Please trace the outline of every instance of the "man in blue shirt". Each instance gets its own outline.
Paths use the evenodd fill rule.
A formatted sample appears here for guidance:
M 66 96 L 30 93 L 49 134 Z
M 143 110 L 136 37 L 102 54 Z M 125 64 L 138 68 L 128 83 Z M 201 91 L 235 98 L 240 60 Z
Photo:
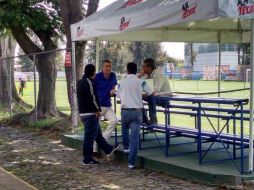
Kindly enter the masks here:
M 104 60 L 103 65 L 102 71 L 96 74 L 95 82 L 95 86 L 101 108 L 101 115 L 110 122 L 103 134 L 103 137 L 107 140 L 109 139 L 111 135 L 118 123 L 118 120 L 116 115 L 112 108 L 111 99 L 111 95 L 112 97 L 115 93 L 115 88 L 117 84 L 117 81 L 116 76 L 114 72 L 112 72 L 112 63 L 108 60 Z

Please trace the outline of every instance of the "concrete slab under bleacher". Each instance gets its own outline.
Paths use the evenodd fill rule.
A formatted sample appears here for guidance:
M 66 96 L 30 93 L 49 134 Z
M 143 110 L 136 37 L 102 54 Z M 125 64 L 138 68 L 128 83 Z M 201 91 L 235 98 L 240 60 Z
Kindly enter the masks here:
M 197 149 L 197 144 L 194 143 L 195 139 L 180 137 L 171 139 L 171 145 L 168 150 L 169 150 L 170 157 L 165 157 L 163 148 L 159 146 L 159 141 L 163 147 L 164 143 L 164 134 L 157 134 L 160 141 L 156 140 L 154 135 L 150 134 L 146 136 L 146 140 L 141 143 L 141 149 L 138 153 L 138 167 L 160 171 L 179 178 L 186 179 L 191 181 L 209 184 L 239 184 L 245 181 L 254 180 L 254 174 L 247 174 L 241 175 L 239 171 L 231 160 L 227 160 L 220 162 L 199 164 Z M 82 150 L 83 138 L 83 133 L 77 133 L 75 134 L 68 134 L 62 135 L 62 143 L 67 146 L 77 149 Z M 223 149 L 221 144 L 215 142 L 215 145 L 211 148 L 216 149 L 208 153 L 204 161 L 228 158 L 227 152 Z M 119 149 L 115 154 L 117 159 L 123 162 L 127 162 L 127 155 L 123 153 L 123 149 L 121 145 Z M 247 171 L 248 165 L 248 159 L 246 158 L 245 161 L 245 168 Z M 206 143 L 203 147 L 204 149 L 208 147 L 210 143 Z M 235 160 L 235 164 L 239 166 L 239 160 Z M 247 148 L 245 152 L 246 157 L 249 154 Z M 119 133 L 118 141 L 122 140 Z M 114 142 L 114 138 L 112 136 L 112 143 Z M 229 147 L 229 152 L 232 150 Z

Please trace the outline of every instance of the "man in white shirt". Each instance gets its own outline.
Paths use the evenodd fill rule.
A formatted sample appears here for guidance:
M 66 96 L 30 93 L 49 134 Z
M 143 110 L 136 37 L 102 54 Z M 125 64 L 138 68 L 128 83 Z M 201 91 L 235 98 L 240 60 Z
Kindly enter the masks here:
M 138 146 L 139 142 L 140 126 L 142 122 L 142 113 L 143 105 L 142 96 L 142 92 L 145 92 L 149 96 L 153 94 L 153 90 L 147 85 L 145 81 L 143 81 L 136 76 L 137 70 L 137 64 L 131 62 L 127 64 L 127 68 L 128 76 L 120 82 L 118 89 L 118 96 L 121 101 L 121 116 L 122 126 L 123 146 L 125 152 L 129 152 L 128 161 L 128 166 L 130 170 L 135 168 Z M 129 136 L 129 128 L 130 130 L 130 139 Z
M 156 95 L 164 95 L 169 94 L 172 92 L 170 87 L 168 79 L 165 77 L 163 75 L 156 67 L 154 60 L 151 58 L 150 58 L 143 60 L 142 71 L 139 76 L 140 77 L 143 79 L 153 79 L 153 83 L 155 94 Z M 156 108 L 156 102 L 152 101 L 151 98 L 150 98 L 143 99 L 148 102 L 149 110 L 150 123 L 157 123 Z

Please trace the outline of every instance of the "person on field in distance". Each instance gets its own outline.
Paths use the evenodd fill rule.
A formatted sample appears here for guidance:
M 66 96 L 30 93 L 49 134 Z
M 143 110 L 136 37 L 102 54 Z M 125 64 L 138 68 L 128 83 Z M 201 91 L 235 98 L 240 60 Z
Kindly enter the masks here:
M 151 58 L 150 58 L 143 60 L 142 70 L 139 75 L 140 78 L 145 79 L 153 79 L 153 83 L 155 95 L 162 95 L 171 94 L 172 91 L 171 90 L 169 82 L 167 78 L 163 76 L 163 75 L 156 67 L 155 61 Z M 153 124 L 158 122 L 156 114 L 156 102 L 151 99 L 150 97 L 143 99 L 148 102 L 149 111 L 149 115 L 150 119 L 149 123 Z M 143 120 L 147 120 L 147 118 L 143 111 L 143 114 L 145 119 Z M 160 103 L 158 102 L 157 102 L 158 104 Z
M 19 95 L 22 96 L 23 96 L 24 87 L 25 89 L 26 87 L 26 81 L 24 79 L 20 78 L 19 79 Z
M 110 60 L 104 60 L 103 63 L 102 71 L 96 74 L 95 81 L 95 86 L 98 96 L 99 101 L 101 108 L 101 114 L 105 119 L 109 121 L 109 124 L 106 129 L 103 133 L 103 137 L 108 141 L 110 138 L 113 132 L 118 124 L 118 119 L 113 109 L 112 108 L 111 97 L 115 95 L 117 82 L 116 74 L 112 71 L 112 64 Z M 96 146 L 94 146 L 94 151 L 96 151 Z
M 104 151 L 107 156 L 111 156 L 114 151 L 118 148 L 117 144 L 113 146 L 107 143 L 106 139 L 102 135 L 100 126 L 99 119 L 101 115 L 101 110 L 96 92 L 94 84 L 95 74 L 95 66 L 91 64 L 87 64 L 85 68 L 84 73 L 85 73 L 81 80 L 78 81 L 77 86 L 77 96 L 78 100 L 79 112 L 81 119 L 84 124 L 84 131 L 83 154 L 83 165 L 95 165 L 100 163 L 92 157 L 93 149 L 93 144 L 95 140 L 100 148 Z

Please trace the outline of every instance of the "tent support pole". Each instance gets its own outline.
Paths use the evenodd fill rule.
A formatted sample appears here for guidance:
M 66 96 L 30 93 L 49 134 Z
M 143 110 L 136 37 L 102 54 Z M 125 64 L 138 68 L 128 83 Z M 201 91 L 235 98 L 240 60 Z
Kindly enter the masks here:
M 79 115 L 77 103 L 77 98 L 76 81 L 76 58 L 75 51 L 76 53 L 75 47 L 75 43 L 76 42 L 72 41 L 72 87 L 73 99 L 72 118 L 72 122 L 73 132 L 79 128 L 77 128 L 78 126 L 78 115 Z
M 221 32 L 219 32 L 218 35 L 218 90 L 217 88 L 218 93 L 218 97 L 222 96 L 221 95 L 220 93 L 221 89 Z M 220 119 L 218 119 L 217 124 L 217 130 L 220 131 Z M 220 106 L 219 104 L 218 106 Z
M 96 68 L 96 72 L 100 71 L 99 70 L 99 50 L 100 46 L 99 48 L 100 44 L 100 42 L 97 38 L 96 41 L 96 66 L 95 64 Z
M 218 97 L 220 97 L 221 83 L 221 34 L 219 31 L 218 38 L 218 44 L 219 42 L 218 47 L 218 60 L 219 58 L 218 63 Z
M 254 61 L 254 46 L 253 48 L 254 42 L 254 33 L 253 35 L 254 29 L 254 19 L 251 19 L 251 60 L 250 58 L 251 64 L 251 74 L 250 91 L 250 114 L 249 131 L 249 173 L 252 173 L 253 169 L 253 109 L 254 91 L 253 93 L 254 87 L 254 65 L 253 67 Z

